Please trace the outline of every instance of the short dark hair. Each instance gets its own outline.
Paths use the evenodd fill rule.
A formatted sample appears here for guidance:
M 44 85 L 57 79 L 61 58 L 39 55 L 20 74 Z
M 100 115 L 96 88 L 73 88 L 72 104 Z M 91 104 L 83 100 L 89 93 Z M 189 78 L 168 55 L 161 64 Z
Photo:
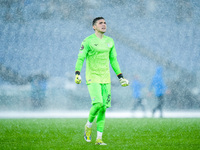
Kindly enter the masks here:
M 94 26 L 94 25 L 98 20 L 102 19 L 106 20 L 102 17 L 95 17 L 97 18 L 93 19 L 92 25 Z

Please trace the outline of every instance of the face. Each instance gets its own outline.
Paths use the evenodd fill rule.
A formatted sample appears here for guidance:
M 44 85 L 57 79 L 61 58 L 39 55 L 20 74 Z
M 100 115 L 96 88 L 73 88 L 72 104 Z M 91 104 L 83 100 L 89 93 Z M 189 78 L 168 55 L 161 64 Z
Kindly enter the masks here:
M 101 20 L 97 20 L 93 27 L 93 28 L 95 31 L 96 32 L 105 33 L 106 31 L 107 26 L 105 20 L 103 19 L 99 19 Z

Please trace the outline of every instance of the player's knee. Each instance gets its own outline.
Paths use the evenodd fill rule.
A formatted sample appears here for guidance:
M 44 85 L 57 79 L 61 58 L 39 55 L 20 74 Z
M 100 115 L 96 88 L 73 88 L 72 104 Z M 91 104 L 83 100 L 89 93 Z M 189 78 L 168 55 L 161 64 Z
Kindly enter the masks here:
M 106 106 L 102 106 L 101 109 L 102 112 L 106 112 L 107 107 Z
M 94 107 L 96 107 L 97 111 L 98 110 L 104 105 L 101 103 L 96 103 L 95 102 Z

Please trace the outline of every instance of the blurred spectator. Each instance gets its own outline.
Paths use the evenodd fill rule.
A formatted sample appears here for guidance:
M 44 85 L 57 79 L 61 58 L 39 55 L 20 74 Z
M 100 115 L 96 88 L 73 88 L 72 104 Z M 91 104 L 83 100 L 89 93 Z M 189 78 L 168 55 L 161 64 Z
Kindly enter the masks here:
M 142 111 L 145 113 L 145 108 L 142 102 L 143 98 L 142 100 L 141 93 L 141 91 L 144 85 L 141 83 L 138 76 L 134 76 L 134 78 L 133 82 L 131 86 L 133 94 L 133 97 L 135 101 L 134 100 L 134 105 L 132 109 L 133 110 L 135 110 L 139 107 L 141 107 Z
M 162 114 L 163 112 L 162 108 L 163 109 L 164 100 L 163 102 L 165 91 L 166 93 L 166 86 L 163 80 L 162 74 L 163 70 L 162 67 L 157 67 L 156 72 L 152 80 L 150 87 L 150 91 L 151 91 L 153 87 L 155 90 L 155 95 L 157 98 L 158 102 L 156 106 L 153 110 L 152 112 L 153 118 L 155 113 L 158 109 L 160 112 L 160 117 L 161 117 L 164 115 Z
M 44 106 L 44 104 L 46 96 L 47 79 L 48 79 L 47 75 L 46 75 L 42 73 L 34 75 L 33 75 L 29 77 L 29 81 L 31 84 L 31 100 L 33 108 L 34 109 L 39 109 Z

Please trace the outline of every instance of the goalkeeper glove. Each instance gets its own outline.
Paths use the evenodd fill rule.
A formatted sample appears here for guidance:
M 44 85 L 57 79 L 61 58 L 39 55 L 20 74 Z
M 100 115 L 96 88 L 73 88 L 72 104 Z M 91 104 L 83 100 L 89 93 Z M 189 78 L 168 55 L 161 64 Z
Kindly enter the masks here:
M 124 87 L 129 85 L 129 81 L 123 77 L 122 73 L 121 73 L 117 75 L 121 84 L 121 86 L 123 86 Z
M 128 80 L 124 78 L 120 78 L 119 80 L 121 84 L 121 86 L 123 86 L 124 87 L 129 85 L 129 81 Z
M 75 74 L 76 74 L 75 78 L 75 82 L 76 84 L 80 84 L 81 83 L 81 79 L 80 72 L 76 71 Z

